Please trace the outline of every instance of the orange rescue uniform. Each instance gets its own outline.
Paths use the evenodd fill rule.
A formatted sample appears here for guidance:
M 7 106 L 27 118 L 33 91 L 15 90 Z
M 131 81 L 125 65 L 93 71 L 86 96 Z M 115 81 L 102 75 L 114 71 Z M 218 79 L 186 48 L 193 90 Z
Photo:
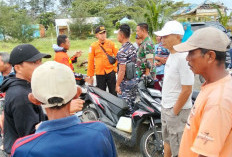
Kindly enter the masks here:
M 100 46 L 101 43 L 98 41 L 95 42 L 91 44 L 93 45 L 91 45 L 88 57 L 88 65 L 87 76 L 94 76 L 94 71 L 96 75 L 104 75 L 109 73 L 113 71 L 117 72 L 117 61 L 114 65 L 110 64 L 106 54 L 105 54 Z M 103 45 L 102 46 L 110 56 L 117 56 L 118 49 L 114 46 L 116 45 L 111 41 L 107 39 L 106 39 Z
M 190 114 L 183 134 L 179 151 L 179 157 L 196 157 L 200 154 L 204 156 L 217 157 L 232 157 L 232 99 L 231 95 L 232 87 L 232 77 L 229 75 L 213 83 L 203 85 L 195 103 Z
M 74 68 L 72 63 L 76 62 L 77 58 L 78 57 L 73 57 L 69 58 L 68 54 L 65 52 L 56 52 L 55 54 L 54 61 L 67 65 L 69 67 L 74 71 Z

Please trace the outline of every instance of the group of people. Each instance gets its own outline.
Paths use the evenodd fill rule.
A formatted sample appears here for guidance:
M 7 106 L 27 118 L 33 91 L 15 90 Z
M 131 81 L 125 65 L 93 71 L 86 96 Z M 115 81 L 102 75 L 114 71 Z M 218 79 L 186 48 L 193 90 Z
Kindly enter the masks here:
M 119 27 L 117 39 L 123 46 L 118 50 L 113 42 L 106 38 L 106 30 L 104 26 L 97 27 L 95 33 L 98 40 L 90 46 L 88 61 L 87 82 L 93 84 L 93 77 L 96 73 L 96 82 L 98 87 L 105 91 L 107 86 L 111 94 L 118 95 L 126 100 L 130 108 L 130 114 L 133 110 L 135 97 L 136 79 L 145 75 L 152 75 L 154 79 L 163 79 L 161 120 L 162 124 L 162 136 L 164 143 L 164 157 L 198 157 L 211 156 L 228 157 L 232 156 L 232 98 L 229 94 L 232 90 L 232 78 L 225 69 L 226 50 L 231 40 L 220 30 L 209 27 L 197 30 L 183 43 L 184 29 L 178 21 L 168 21 L 160 31 L 155 32 L 158 44 L 154 44 L 148 34 L 148 25 L 144 23 L 138 24 L 136 31 L 138 43 L 138 49 L 130 42 L 130 27 L 124 24 Z M 8 73 L 2 72 L 5 77 L 1 86 L 1 91 L 5 93 L 3 142 L 4 150 L 7 154 L 15 157 L 21 156 L 92 156 L 113 157 L 117 155 L 113 139 L 110 132 L 105 125 L 99 122 L 83 123 L 74 113 L 81 110 L 84 102 L 78 98 L 82 90 L 76 84 L 73 63 L 81 56 L 81 50 L 76 53 L 70 59 L 66 53 L 70 46 L 68 36 L 60 35 L 57 39 L 57 45 L 53 46 L 55 53 L 54 61 L 41 62 L 42 58 L 50 58 L 50 55 L 39 52 L 33 45 L 27 44 L 20 45 L 14 48 L 9 57 L 5 54 L 0 55 L 0 64 L 8 64 L 3 68 Z M 191 100 L 191 95 L 194 82 L 194 73 L 202 75 L 206 80 L 193 106 Z M 136 69 L 136 73 L 128 74 L 127 69 L 132 67 L 132 71 Z M 115 73 L 119 74 L 116 79 Z

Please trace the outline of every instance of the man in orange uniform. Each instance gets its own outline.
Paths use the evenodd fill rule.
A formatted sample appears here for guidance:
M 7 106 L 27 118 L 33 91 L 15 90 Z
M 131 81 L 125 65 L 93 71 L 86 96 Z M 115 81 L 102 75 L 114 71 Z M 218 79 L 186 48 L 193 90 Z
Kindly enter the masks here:
M 53 48 L 56 53 L 55 54 L 54 60 L 60 63 L 64 64 L 68 66 L 74 71 L 73 63 L 76 63 L 77 62 L 77 58 L 81 56 L 81 51 L 78 52 L 70 58 L 69 57 L 67 53 L 67 49 L 68 51 L 70 47 L 70 42 L 68 37 L 65 35 L 59 35 L 57 38 L 57 45 L 53 45 Z
M 87 76 L 90 76 L 90 84 L 93 84 L 93 81 L 94 71 L 96 75 L 97 87 L 103 90 L 106 90 L 107 85 L 108 86 L 109 92 L 114 95 L 117 95 L 115 90 L 116 82 L 116 78 L 115 73 L 117 70 L 117 63 L 113 64 L 110 63 L 107 57 L 107 54 L 116 57 L 117 55 L 118 49 L 116 48 L 114 43 L 106 38 L 106 30 L 104 26 L 100 26 L 95 29 L 96 38 L 99 40 L 91 44 L 88 59 L 88 67 Z M 106 52 L 103 51 L 105 50 Z
M 178 157 L 232 157 L 232 99 L 231 95 L 232 87 L 232 78 L 225 69 L 225 65 L 226 51 L 230 41 L 226 34 L 220 30 L 212 27 L 207 27 L 198 30 L 184 43 L 174 46 L 175 50 L 180 52 L 189 51 L 187 58 L 186 58 L 191 69 L 194 73 L 202 75 L 206 81 L 203 85 L 195 103 L 191 111 L 183 134 Z

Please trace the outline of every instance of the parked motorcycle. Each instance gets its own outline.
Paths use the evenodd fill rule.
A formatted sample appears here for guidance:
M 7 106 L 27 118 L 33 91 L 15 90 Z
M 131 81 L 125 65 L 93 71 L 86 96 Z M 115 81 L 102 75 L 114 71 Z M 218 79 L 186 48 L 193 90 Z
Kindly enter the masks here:
M 140 145 L 140 150 L 142 154 L 146 157 L 163 156 L 163 143 L 161 135 L 161 122 L 160 118 L 161 104 L 160 106 L 161 95 L 160 91 L 154 89 L 146 88 L 146 78 L 138 83 L 138 95 L 137 99 L 135 103 L 135 112 L 131 116 L 131 118 L 127 115 L 128 111 L 128 106 L 124 100 L 115 96 L 96 87 L 89 86 L 86 96 L 84 108 L 82 116 L 83 121 L 95 121 L 99 120 L 105 123 L 111 131 L 115 138 L 120 142 L 131 147 Z M 131 128 L 123 131 L 119 129 L 119 124 L 124 124 L 128 122 L 129 120 L 129 124 L 125 126 L 126 128 L 131 126 Z M 124 118 L 127 122 L 120 122 Z

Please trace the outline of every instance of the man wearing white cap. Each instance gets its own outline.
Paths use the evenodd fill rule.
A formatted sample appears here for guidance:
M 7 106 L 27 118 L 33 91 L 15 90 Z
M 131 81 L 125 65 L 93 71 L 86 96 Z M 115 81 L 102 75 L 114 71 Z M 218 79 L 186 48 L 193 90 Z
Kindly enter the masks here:
M 73 157 L 77 156 L 84 157 L 116 157 L 116 152 L 114 143 L 110 132 L 103 123 L 98 122 L 86 123 L 81 123 L 77 115 L 70 115 L 70 105 L 72 100 L 79 96 L 78 89 L 76 86 L 76 82 L 72 70 L 66 65 L 52 61 L 48 61 L 34 70 L 32 77 L 31 85 L 32 87 L 32 92 L 28 96 L 29 100 L 35 104 L 40 105 L 45 108 L 49 120 L 42 122 L 36 131 L 36 133 L 17 140 L 13 146 L 11 153 L 12 157 L 25 157 L 23 156 L 32 157 Z
M 231 95 L 232 87 L 232 78 L 225 69 L 225 65 L 226 51 L 230 42 L 230 41 L 226 34 L 220 30 L 212 27 L 207 27 L 198 30 L 184 43 L 174 46 L 175 51 L 189 51 L 187 58 L 186 58 L 191 69 L 195 74 L 199 74 L 203 76 L 206 82 L 202 85 L 201 90 L 190 113 L 183 135 L 180 147 L 179 157 L 232 157 L 232 99 Z
M 162 40 L 163 47 L 169 50 L 170 54 L 168 58 L 165 66 L 164 77 L 164 81 L 162 91 L 162 108 L 161 112 L 162 130 L 162 134 L 164 142 L 164 157 L 169 157 L 173 156 L 173 157 L 177 156 L 182 135 L 192 104 L 191 100 L 192 86 L 194 83 L 194 76 L 188 65 L 186 60 L 187 52 L 183 53 L 177 53 L 173 48 L 174 45 L 181 43 L 182 38 L 184 34 L 184 30 L 182 25 L 176 21 L 168 21 L 164 26 L 161 31 L 155 32 L 156 35 L 162 37 L 161 42 Z

